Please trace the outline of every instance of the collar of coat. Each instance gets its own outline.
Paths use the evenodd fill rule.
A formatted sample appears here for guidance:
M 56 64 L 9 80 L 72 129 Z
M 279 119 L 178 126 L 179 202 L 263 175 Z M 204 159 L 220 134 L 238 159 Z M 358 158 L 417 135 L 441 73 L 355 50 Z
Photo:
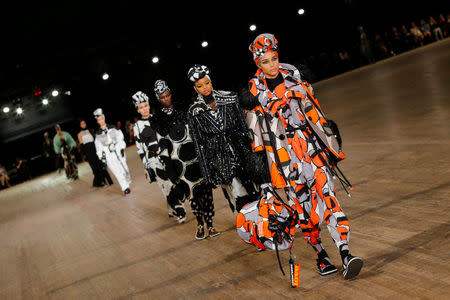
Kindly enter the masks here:
M 284 79 L 286 90 L 288 90 L 294 86 L 300 85 L 301 79 L 300 73 L 297 68 L 290 64 L 280 63 L 279 71 L 282 75 Z M 255 74 L 254 78 L 252 79 L 255 83 L 259 91 L 263 91 L 268 89 L 265 75 L 260 68 L 258 70 Z
M 237 101 L 237 94 L 233 92 L 229 91 L 215 90 L 212 91 L 214 99 L 216 100 L 216 104 L 217 106 L 229 104 L 238 102 Z M 206 104 L 202 95 L 198 94 L 197 100 L 196 103 L 201 102 Z

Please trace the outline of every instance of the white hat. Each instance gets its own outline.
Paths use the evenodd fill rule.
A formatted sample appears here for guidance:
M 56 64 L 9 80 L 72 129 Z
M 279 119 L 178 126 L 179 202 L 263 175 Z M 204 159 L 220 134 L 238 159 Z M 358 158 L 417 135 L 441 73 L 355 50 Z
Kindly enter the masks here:
M 147 95 L 144 93 L 140 91 L 137 91 L 132 97 L 135 107 L 137 108 L 140 103 L 144 102 L 148 102 L 149 99 Z
M 103 110 L 101 108 L 97 108 L 93 113 L 95 118 L 97 118 L 101 116 L 105 117 L 104 113 L 103 115 Z

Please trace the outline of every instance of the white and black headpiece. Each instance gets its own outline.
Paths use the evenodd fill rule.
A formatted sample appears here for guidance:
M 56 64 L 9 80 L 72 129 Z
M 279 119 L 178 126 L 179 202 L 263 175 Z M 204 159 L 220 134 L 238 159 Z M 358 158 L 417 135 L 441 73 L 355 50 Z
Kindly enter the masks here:
M 103 110 L 101 108 L 97 108 L 93 113 L 94 117 L 97 118 L 101 116 L 105 117 L 104 113 L 103 115 Z
M 157 99 L 159 100 L 160 95 L 166 92 L 167 91 L 171 92 L 170 88 L 168 86 L 165 81 L 161 80 L 157 80 L 154 85 L 154 91 Z
M 140 91 L 137 91 L 132 97 L 135 107 L 137 108 L 140 103 L 144 102 L 148 102 L 149 100 L 148 96 L 144 93 Z
M 209 76 L 210 72 L 207 66 L 196 64 L 188 70 L 188 77 L 190 81 L 194 83 L 198 80 L 206 76 L 209 80 L 210 78 Z

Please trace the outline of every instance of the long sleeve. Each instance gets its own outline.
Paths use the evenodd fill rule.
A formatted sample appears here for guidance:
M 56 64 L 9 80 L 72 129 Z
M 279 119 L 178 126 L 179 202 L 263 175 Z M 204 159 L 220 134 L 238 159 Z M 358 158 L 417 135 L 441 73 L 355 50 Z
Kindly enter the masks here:
M 140 133 L 137 122 L 134 126 L 133 130 L 135 138 L 135 141 L 137 152 L 143 163 L 145 166 L 146 161 L 146 157 L 144 145 L 141 140 L 140 135 Z
M 67 132 L 63 132 L 64 138 L 68 144 L 70 148 L 75 148 L 77 145 L 75 141 L 71 135 Z
M 98 134 L 97 136 L 96 134 L 94 143 L 96 148 L 96 153 L 100 160 L 102 159 L 103 147 L 102 143 L 99 141 Z
M 198 121 L 197 117 L 191 114 L 188 114 L 188 124 L 191 135 L 192 140 L 193 140 L 198 157 L 201 169 L 202 174 L 206 181 L 209 182 L 211 181 L 210 175 L 208 171 L 207 160 L 206 162 L 205 154 L 203 150 L 203 146 L 205 143 L 203 136 L 200 131 L 197 125 Z
M 121 150 L 126 148 L 126 144 L 124 140 L 124 136 L 121 130 L 114 129 L 112 129 L 116 131 L 115 134 L 116 149 L 120 151 Z
M 58 135 L 55 135 L 54 139 L 53 140 L 53 144 L 55 153 L 59 155 L 60 153 L 61 155 L 60 146 L 60 139 Z

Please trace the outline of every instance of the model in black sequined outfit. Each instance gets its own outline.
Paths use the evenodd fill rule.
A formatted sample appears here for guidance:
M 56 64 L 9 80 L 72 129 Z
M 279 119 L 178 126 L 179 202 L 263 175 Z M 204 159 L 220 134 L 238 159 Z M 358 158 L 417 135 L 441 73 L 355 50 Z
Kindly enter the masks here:
M 239 106 L 237 94 L 230 92 L 213 90 L 207 67 L 198 65 L 189 70 L 188 76 L 198 94 L 196 102 L 188 109 L 188 121 L 199 158 L 202 173 L 205 179 L 212 187 L 221 186 L 225 195 L 230 202 L 230 206 L 233 211 L 235 206 L 238 212 L 246 203 L 256 200 L 258 193 L 252 181 L 252 176 L 248 175 L 246 164 L 249 160 L 248 157 L 252 155 L 249 136 L 242 110 Z

